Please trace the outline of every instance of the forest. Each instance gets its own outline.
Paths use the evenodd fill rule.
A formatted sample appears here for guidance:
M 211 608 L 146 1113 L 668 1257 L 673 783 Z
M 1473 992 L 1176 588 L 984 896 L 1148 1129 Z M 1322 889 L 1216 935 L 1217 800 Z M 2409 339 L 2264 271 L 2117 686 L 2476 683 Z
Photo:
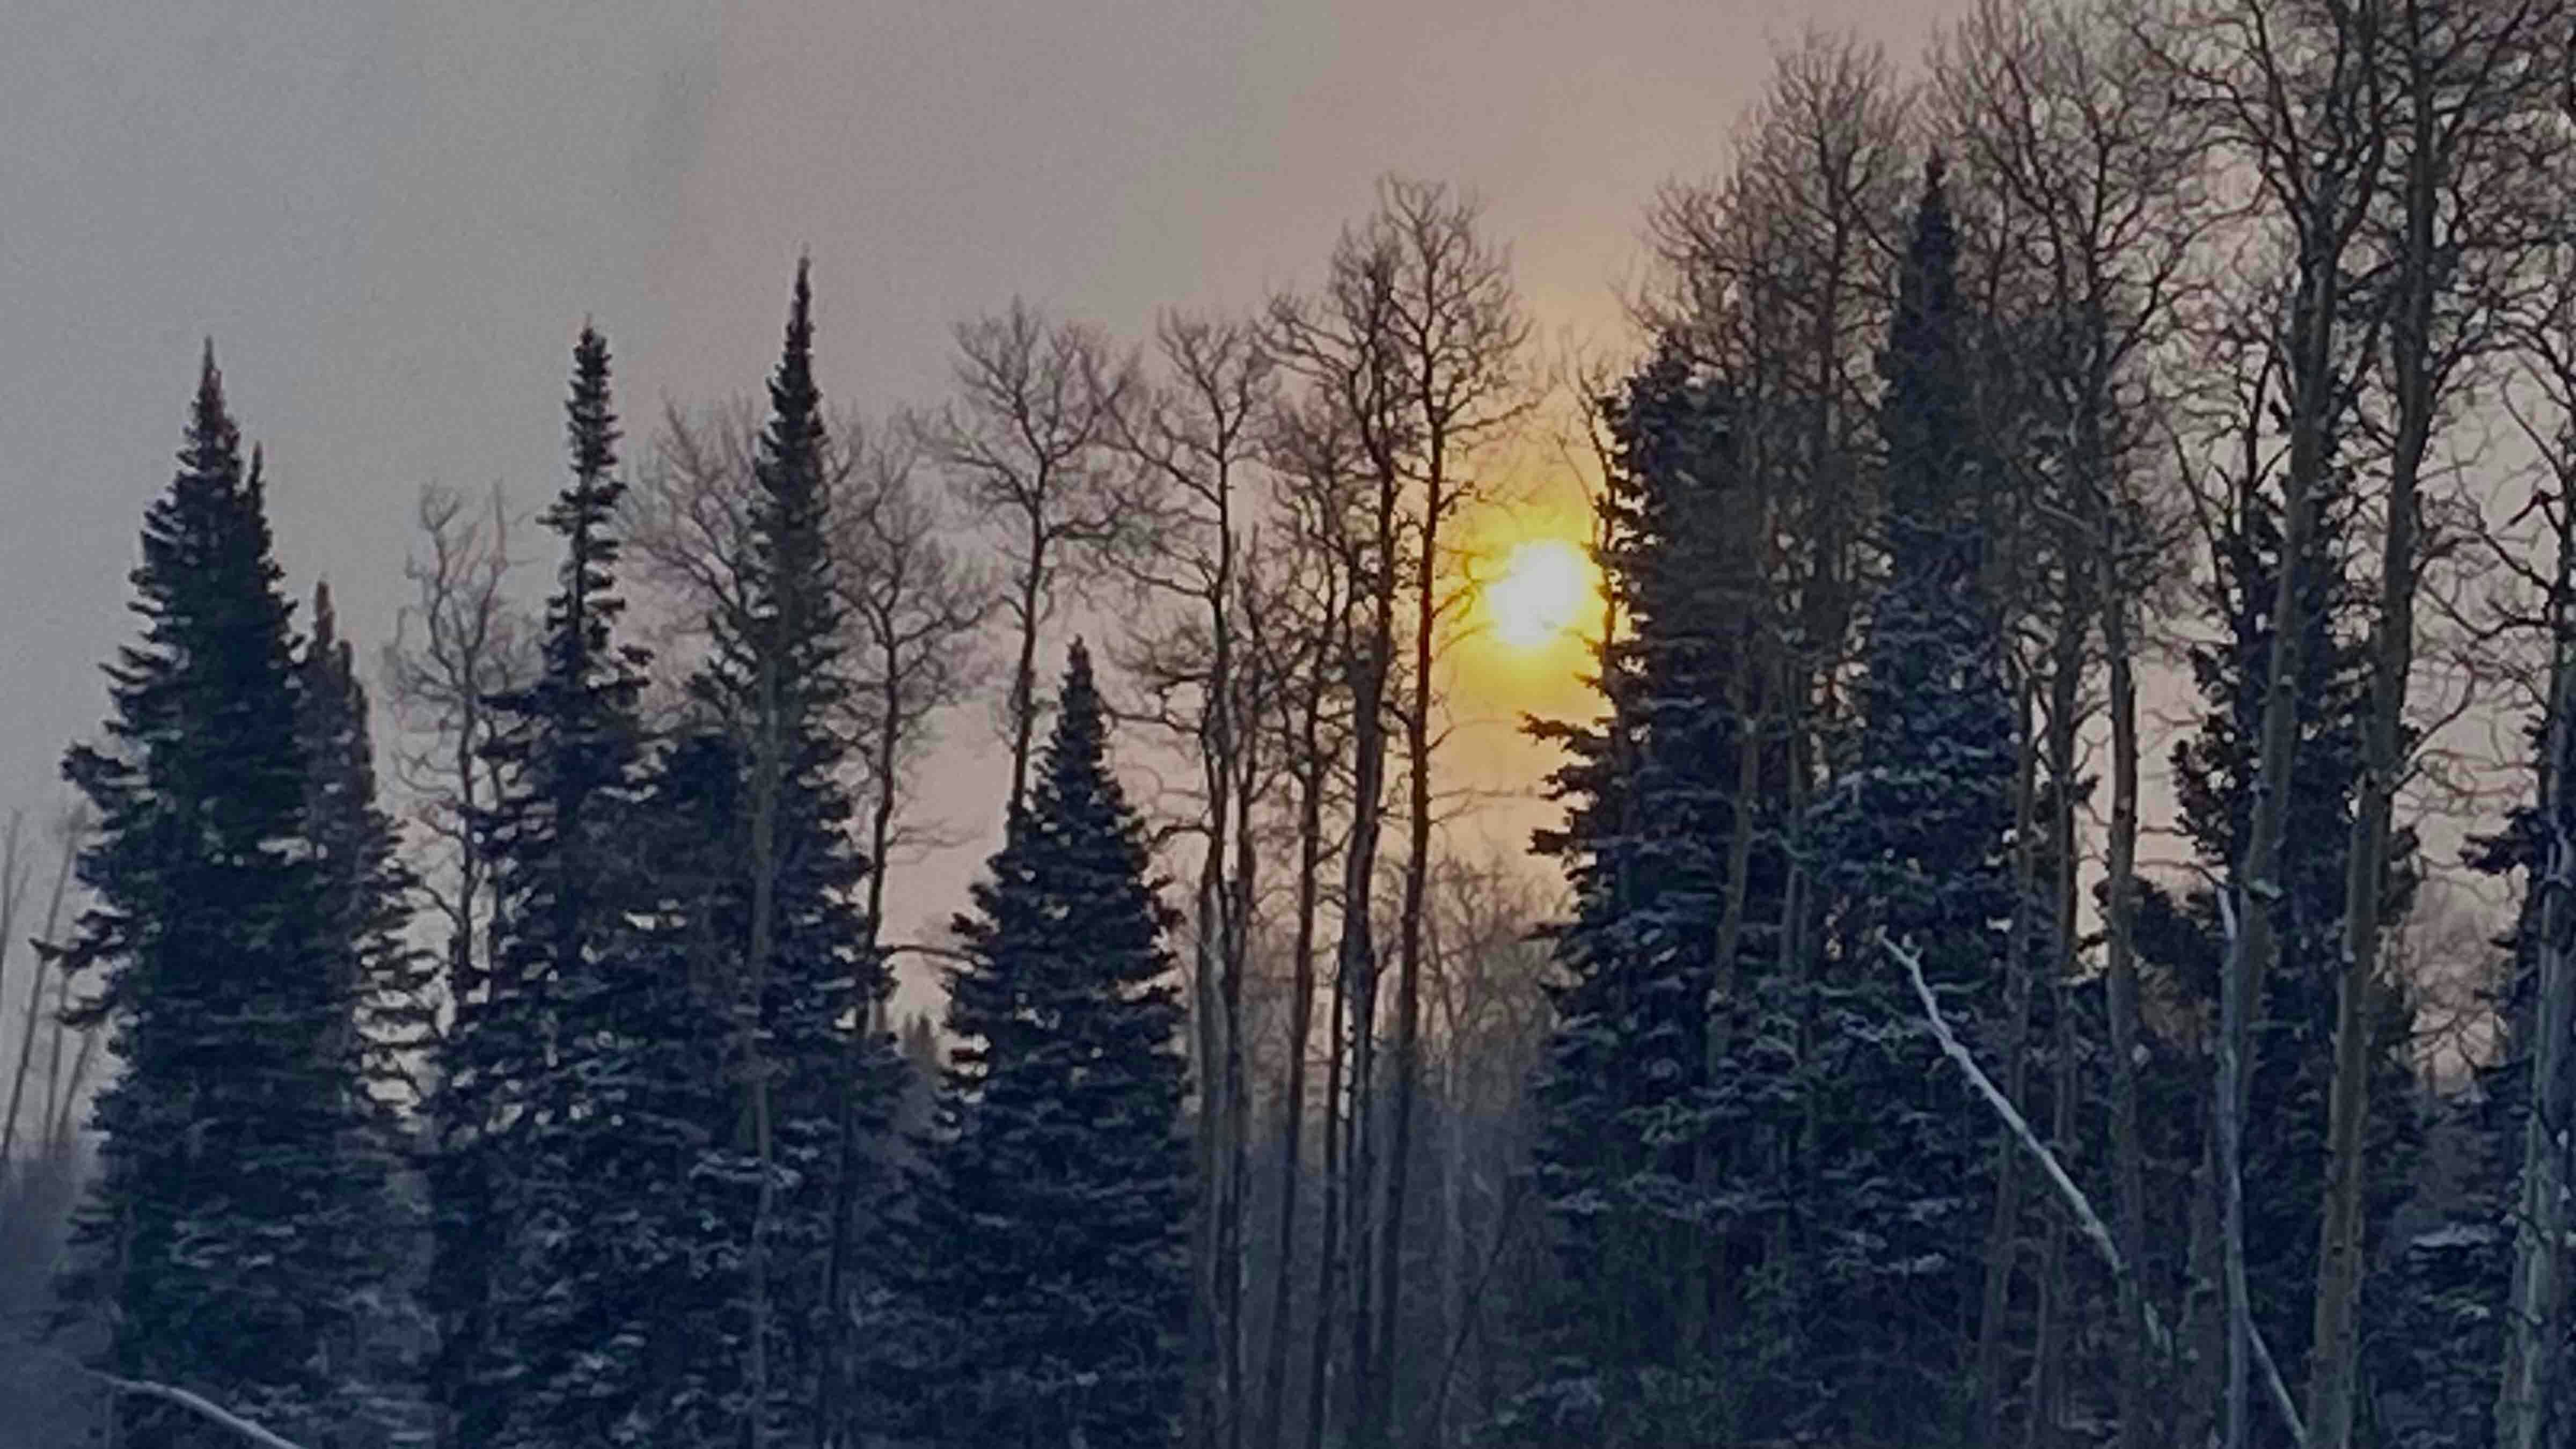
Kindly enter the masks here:
M 2525 1449 L 2576 1444 L 2576 893 L 2576 20 L 2554 0 L 1980 0 L 1910 58 L 1822 29 L 1789 40 L 1704 175 L 1659 192 L 1617 350 L 1551 345 L 1474 190 L 1389 175 L 1311 275 L 1239 314 L 1172 312 L 1128 339 L 1019 299 L 956 325 L 949 395 L 923 407 L 838 397 L 816 367 L 810 263 L 782 269 L 783 340 L 758 394 L 631 415 L 602 318 L 571 340 L 551 502 L 424 489 L 394 636 L 360 642 L 274 543 L 265 460 L 207 342 L 171 482 L 145 514 L 102 727 L 63 753 L 66 808 L 0 834 L 0 1091 L 0 1413 L 30 1445 L 280 1449 L 1462 1449 L 1466 1446 L 1922 1446 Z M 1550 764 L 1517 849 L 1471 843 L 1512 784 L 1461 733 L 1475 659 L 1566 638 L 1584 705 L 1518 722 Z M 922 803 L 933 757 L 965 749 L 1003 834 L 950 927 L 909 940 L 884 924 L 948 822 Z M 1585 499 L 1577 535 L 1496 546 L 1551 488 Z M 937 977 L 935 1005 L 903 1009 L 903 972 Z

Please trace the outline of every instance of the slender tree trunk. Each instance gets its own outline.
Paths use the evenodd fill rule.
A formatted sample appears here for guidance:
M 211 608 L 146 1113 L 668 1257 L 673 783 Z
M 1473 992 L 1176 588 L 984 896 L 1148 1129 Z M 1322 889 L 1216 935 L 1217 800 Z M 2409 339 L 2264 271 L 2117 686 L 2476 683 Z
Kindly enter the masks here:
M 884 994 L 879 990 L 854 1003 L 850 1049 L 838 1090 L 833 1219 L 827 1260 L 825 1369 L 814 1435 L 818 1447 L 853 1443 L 844 1421 L 849 1415 L 848 1296 L 856 1212 L 859 1147 L 858 1094 L 868 1049 L 886 1029 Z M 884 659 L 873 763 L 879 790 L 870 810 L 862 944 L 863 961 L 871 970 L 876 966 L 895 807 L 895 784 L 903 704 L 897 662 L 890 649 Z
M 1015 815 L 1024 803 L 1036 712 L 1036 655 L 1040 623 L 1040 611 L 1045 599 L 1045 556 L 1048 539 L 1041 519 L 1030 518 L 1030 555 L 1019 587 L 1018 610 L 1020 637 L 1009 699 L 1012 720 L 1012 776 L 1007 812 Z
M 5 1001 L 8 959 L 17 941 L 16 917 L 27 885 L 26 870 L 22 857 L 23 811 L 11 810 L 4 831 L 0 831 L 0 1001 Z M 13 1103 L 8 1122 L 0 1125 L 0 1183 L 5 1183 L 11 1161 L 9 1144 L 14 1135 L 16 1111 Z M 41 981 L 43 970 L 40 954 L 33 973 Z M 22 1049 L 20 1067 L 24 1066 Z
M 1455 1055 L 1460 1039 L 1453 1022 L 1449 1068 L 1446 1072 L 1441 1111 L 1445 1152 L 1442 1168 L 1442 1302 L 1444 1306 L 1442 1342 L 1456 1346 L 1464 1343 L 1470 1312 L 1466 1266 L 1467 1228 L 1465 1193 L 1468 1153 L 1462 1082 L 1464 1067 Z M 1444 1392 L 1423 1424 L 1421 1441 L 1436 1445 L 1451 1443 L 1449 1402 Z
M 1267 1449 L 1286 1449 L 1285 1390 L 1293 1315 L 1292 1285 L 1296 1263 L 1296 1235 L 1303 1149 L 1307 1056 L 1311 1046 L 1315 983 L 1314 954 L 1322 854 L 1322 799 L 1326 781 L 1319 740 L 1322 691 L 1310 683 L 1302 696 L 1296 772 L 1298 795 L 1298 858 L 1290 1031 L 1279 1153 L 1281 1192 L 1278 1220 L 1278 1238 L 1264 1394 Z M 1338 1036 L 1338 1012 L 1331 1026 Z
M 2069 988 L 2077 963 L 2079 841 L 2076 826 L 2076 735 L 2082 623 L 2070 622 L 2071 632 L 2061 647 L 2052 692 L 2048 750 L 2053 793 L 2050 838 L 2055 857 L 2049 990 L 2054 1020 L 2051 1096 L 2053 1149 L 2062 1160 L 2072 1155 L 2076 1139 L 2077 1039 Z M 2035 1363 L 2028 1440 L 2034 1447 L 2057 1444 L 2063 1433 L 2070 1285 L 2067 1280 L 2067 1241 L 2063 1217 L 2051 1213 L 2044 1231 Z M 2142 1263 L 2123 1254 L 2128 1269 L 2118 1280 L 2127 1294 L 2137 1297 Z M 2070 621 L 2082 619 L 2082 590 L 2070 579 L 2065 600 Z
M 54 974 L 55 1002 L 49 1045 L 44 1112 L 48 1144 L 64 1136 L 56 1124 L 67 1120 L 75 1108 L 78 1091 L 65 1092 L 62 1071 L 63 1046 L 70 1029 L 64 1018 L 69 1008 L 69 974 L 58 970 Z M 77 851 L 76 842 L 67 841 L 45 927 L 48 940 L 56 939 L 56 920 Z M 84 1033 L 84 1045 L 94 1038 L 94 1033 Z M 40 973 L 37 985 L 43 984 Z
M 2496 1413 L 2496 1449 L 2540 1449 L 2554 1410 L 2552 1387 L 2563 1368 L 2568 1294 L 2565 1260 L 2570 1182 L 2566 1124 L 2576 1119 L 2576 1074 L 2569 1071 L 2570 1037 L 2576 1037 L 2576 915 L 2576 832 L 2572 832 L 2567 780 L 2576 763 L 2576 509 L 2559 508 L 2556 577 L 2551 603 L 2552 657 L 2547 721 L 2540 767 L 2540 813 L 2547 830 L 2547 850 L 2528 888 L 2541 903 L 2537 914 L 2538 998 L 2534 1015 L 2529 1110 L 2524 1124 L 2514 1262 L 2506 1324 L 2507 1336 Z
M 1202 725 L 1205 777 L 1210 784 L 1205 849 L 1196 890 L 1196 925 L 1192 962 L 1193 1065 L 1199 1097 L 1194 1142 L 1198 1191 L 1192 1225 L 1193 1290 L 1188 1329 L 1191 1344 L 1188 1442 L 1212 1449 L 1222 1396 L 1220 1337 L 1226 1330 L 1218 1303 L 1223 1269 L 1218 1260 L 1227 1181 L 1220 1171 L 1227 1111 L 1223 1096 L 1223 1017 L 1219 1002 L 1225 934 L 1225 868 L 1229 845 L 1230 773 L 1218 756 L 1222 727 L 1211 722 Z
M 1343 1105 L 1346 1043 L 1347 990 L 1338 957 L 1331 997 L 1322 1129 L 1324 1166 L 1320 1197 L 1321 1223 L 1305 1424 L 1306 1449 L 1322 1449 L 1325 1437 L 1335 1314 L 1340 1292 L 1336 1271 L 1342 1259 L 1342 1229 L 1349 1204 L 1345 1190 L 1346 1110 Z
M 2345 1449 L 2351 1440 L 2358 1360 L 2359 1304 L 2366 1267 L 2363 1208 L 2369 1071 L 2393 796 L 2405 764 L 2404 714 L 2413 654 L 2422 465 L 2435 424 L 2438 384 L 2431 335 L 2438 289 L 2435 229 L 2441 165 L 2431 78 L 2421 48 L 2431 40 L 2410 12 L 2407 50 L 2411 107 L 2400 286 L 2390 350 L 2397 416 L 2381 563 L 2380 604 L 2361 777 L 2348 850 L 2342 971 L 2338 987 L 2334 1078 L 2330 1097 L 2327 1189 L 2321 1225 L 2314 1331 L 2314 1368 L 2306 1415 L 2313 1449 Z
M 1344 861 L 1340 972 L 1350 984 L 1350 1102 L 1345 1121 L 1348 1134 L 1344 1218 L 1351 1251 L 1353 1300 L 1350 1320 L 1352 1424 L 1365 1443 L 1377 1398 L 1372 1382 L 1377 1361 L 1372 1340 L 1372 1220 L 1375 1143 L 1375 1052 L 1378 963 L 1371 912 L 1385 792 L 1387 691 L 1391 672 L 1397 568 L 1396 504 L 1400 478 L 1391 462 L 1380 462 L 1369 626 L 1354 702 L 1354 786 L 1352 830 Z
M 2144 1320 L 2146 1209 L 2144 1155 L 2139 1130 L 2137 1069 L 2139 990 L 2134 934 L 2136 852 L 2139 829 L 2139 750 L 2136 689 L 2129 633 L 2129 601 L 2118 585 L 2117 541 L 2107 507 L 2097 568 L 2107 586 L 2098 591 L 2108 679 L 2108 707 L 2111 725 L 2112 795 L 2106 883 L 2107 999 L 2111 1053 L 2112 1146 L 2119 1242 L 2123 1257 L 2136 1266 L 2118 1305 L 2124 1336 L 2119 1362 L 2120 1449 L 2150 1449 L 2149 1394 L 2154 1368 Z
M 0 1125 L 0 1173 L 13 1161 L 26 1081 L 34 1054 L 36 1027 L 42 1013 L 42 997 L 48 962 L 44 952 L 36 952 L 28 990 L 26 1012 L 5 1122 Z M 44 920 L 43 937 L 49 943 L 56 939 L 59 917 L 78 852 L 79 838 L 75 835 L 66 837 Z M 43 1123 L 46 1146 L 51 1147 L 57 1136 L 50 1107 Z M 9 907 L 13 917 L 16 902 L 15 873 L 10 874 Z M 0 920 L 0 932 L 14 932 L 14 924 Z M 0 943 L 15 937 L 11 935 L 0 935 Z
M 1245 1373 L 1245 1261 L 1243 1225 L 1248 1203 L 1250 1112 L 1243 1024 L 1243 986 L 1249 958 L 1249 935 L 1257 881 L 1255 841 L 1249 823 L 1259 788 L 1255 738 L 1249 728 L 1234 730 L 1236 752 L 1235 859 L 1228 912 L 1223 1001 L 1225 1100 L 1227 1106 L 1226 1213 L 1220 1225 L 1219 1250 L 1223 1274 L 1221 1308 L 1225 1325 L 1226 1449 L 1243 1449 L 1250 1396 Z
M 1412 642 L 1412 700 L 1404 718 L 1408 793 L 1408 850 L 1402 895 L 1391 1130 L 1379 1251 L 1378 1367 L 1370 1377 L 1374 1392 L 1361 1436 L 1363 1444 L 1392 1445 L 1396 1435 L 1397 1344 L 1402 1301 L 1403 1247 L 1415 1101 L 1419 1093 L 1420 1003 L 1424 913 L 1432 832 L 1432 739 L 1428 722 L 1434 696 L 1432 672 L 1439 607 L 1439 528 L 1451 500 L 1442 472 L 1444 442 L 1435 433 L 1426 448 L 1431 462 L 1422 512 L 1414 636 Z
M 2237 913 L 2222 1004 L 2218 1138 L 2224 1268 L 2229 1298 L 2225 1449 L 2243 1449 L 2247 1432 L 2253 1330 L 2246 1284 L 2240 1128 L 2249 1104 L 2253 1023 L 2260 1019 L 2265 983 L 2279 956 L 2274 906 L 2283 898 L 2281 858 L 2297 732 L 2297 705 L 2304 662 L 2305 556 L 2315 529 L 2317 485 L 2325 466 L 2336 373 L 2332 348 L 2342 293 L 2338 255 L 2303 257 L 2291 310 L 2288 397 L 2290 455 L 2284 479 L 2285 518 L 2271 619 L 2273 631 L 2262 714 L 2250 840 L 2233 884 Z

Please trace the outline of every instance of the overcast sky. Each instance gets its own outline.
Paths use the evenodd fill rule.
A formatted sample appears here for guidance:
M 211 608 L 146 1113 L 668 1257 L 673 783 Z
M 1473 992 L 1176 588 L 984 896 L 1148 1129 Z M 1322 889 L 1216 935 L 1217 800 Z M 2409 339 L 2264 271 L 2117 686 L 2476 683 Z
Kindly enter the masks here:
M 168 484 L 201 337 L 212 334 L 244 432 L 266 447 L 281 558 L 299 598 L 326 577 L 363 652 L 390 636 L 419 485 L 506 486 L 526 504 L 559 486 L 561 401 L 572 335 L 592 316 L 616 351 L 621 409 L 641 436 L 665 397 L 689 403 L 755 390 L 775 357 L 792 259 L 814 256 L 820 381 L 830 399 L 871 412 L 940 397 L 953 322 L 1019 295 L 1134 338 L 1162 306 L 1239 307 L 1310 277 L 1384 171 L 1451 181 L 1483 195 L 1540 327 L 1618 340 L 1616 289 L 1635 276 L 1639 219 L 1657 184 L 1714 170 L 1735 116 L 1763 83 L 1770 43 L 1808 24 L 1862 27 L 1908 64 L 1938 6 L 1895 0 L 1393 0 L 1257 5 L 1225 0 L 782 0 L 721 4 L 668 0 L 0 0 L 0 619 L 0 679 L 16 716 L 0 741 L 0 802 L 52 805 L 60 750 L 104 713 L 98 663 L 133 632 L 124 604 L 142 510 Z M 932 804 L 973 822 L 996 809 L 979 715 L 934 765 Z M 947 910 L 976 849 L 927 869 L 904 897 L 922 919 Z

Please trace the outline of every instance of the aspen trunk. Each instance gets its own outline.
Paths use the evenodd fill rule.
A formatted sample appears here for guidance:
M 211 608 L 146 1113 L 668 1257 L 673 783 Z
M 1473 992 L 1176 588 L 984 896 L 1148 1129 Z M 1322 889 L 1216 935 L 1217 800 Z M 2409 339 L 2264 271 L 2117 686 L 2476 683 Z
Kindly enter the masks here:
M 1302 1174 L 1307 1058 L 1311 1046 L 1315 984 L 1314 955 L 1322 858 L 1322 804 L 1325 781 L 1320 745 L 1321 689 L 1311 685 L 1300 702 L 1297 772 L 1298 806 L 1298 851 L 1290 1031 L 1279 1153 L 1281 1183 L 1277 1249 L 1264 1394 L 1267 1449 L 1283 1449 L 1286 1443 L 1285 1394 L 1291 1332 L 1299 1198 Z M 1338 1010 L 1330 1026 L 1337 1038 L 1340 1026 Z
M 2149 1428 L 2149 1393 L 2157 1364 L 2144 1329 L 2145 1168 L 2138 1116 L 2139 987 L 2134 936 L 2136 851 L 2139 831 L 2139 749 L 2136 689 L 2129 637 L 2129 603 L 2115 583 L 2101 591 L 2101 615 L 2107 668 L 2112 760 L 2112 795 L 2106 883 L 2107 1001 L 2111 1053 L 2112 1145 L 2119 1246 L 2140 1275 L 2124 1286 L 2118 1306 L 2124 1335 L 2119 1365 L 2120 1449 L 2146 1449 L 2156 1441 Z M 2106 536 L 2099 565 L 2107 578 L 2116 577 L 2114 540 Z
M 1377 1365 L 1370 1377 L 1373 1392 L 1360 1433 L 1363 1445 L 1392 1445 L 1396 1434 L 1396 1378 L 1407 1195 L 1412 1153 L 1412 1129 L 1420 1082 L 1420 1001 L 1425 910 L 1432 828 L 1431 768 L 1433 740 L 1428 726 L 1433 697 L 1432 668 L 1439 614 L 1439 528 L 1451 499 L 1442 477 L 1443 441 L 1435 431 L 1428 444 L 1430 468 L 1420 522 L 1420 556 L 1417 562 L 1416 616 L 1412 644 L 1412 700 L 1404 719 L 1407 772 L 1407 857 L 1402 889 L 1390 1137 L 1386 1167 L 1385 1204 L 1379 1239 Z
M 1347 1202 L 1345 1187 L 1346 1112 L 1342 1104 L 1345 1069 L 1345 1021 L 1348 1011 L 1345 979 L 1337 962 L 1328 1021 L 1326 1079 L 1322 1103 L 1323 1175 L 1319 1200 L 1321 1216 L 1312 1337 L 1310 1346 L 1305 1429 L 1306 1449 L 1322 1449 L 1325 1439 L 1335 1314 L 1339 1293 L 1336 1270 L 1342 1258 L 1342 1230 Z
M 2405 188 L 2405 231 L 2398 268 L 2400 290 L 2390 338 L 2397 421 L 2383 540 L 2380 599 L 2361 778 L 2347 861 L 2343 966 L 2338 986 L 2334 1076 L 2330 1100 L 2327 1197 L 2322 1215 L 2314 1328 L 2314 1369 L 2306 1415 L 2315 1449 L 2344 1449 L 2351 1439 L 2358 1364 L 2359 1305 L 2366 1268 L 2363 1205 L 2370 1055 L 2394 792 L 2406 763 L 2403 721 L 2413 658 L 2421 470 L 2433 429 L 2439 387 L 2431 335 L 2439 283 L 2434 234 L 2442 176 L 2424 35 L 2408 44 L 2411 134 Z
M 2547 833 L 2546 854 L 2529 886 L 2541 904 L 2537 913 L 2538 999 L 2534 1016 L 2529 1110 L 2524 1129 L 2515 1251 L 2504 1360 L 2496 1412 L 2496 1449 L 2540 1449 L 2552 1412 L 2552 1387 L 2564 1366 L 2567 1292 L 2564 1245 L 2568 1231 L 2569 1149 L 2563 1136 L 2576 1096 L 2567 1060 L 2571 1034 L 2576 1032 L 2576 961 L 2570 961 L 2572 913 L 2576 907 L 2576 834 L 2571 834 L 2567 779 L 2576 756 L 2576 583 L 2576 509 L 2560 508 L 2556 588 L 2552 606 L 2552 668 L 2539 794 Z

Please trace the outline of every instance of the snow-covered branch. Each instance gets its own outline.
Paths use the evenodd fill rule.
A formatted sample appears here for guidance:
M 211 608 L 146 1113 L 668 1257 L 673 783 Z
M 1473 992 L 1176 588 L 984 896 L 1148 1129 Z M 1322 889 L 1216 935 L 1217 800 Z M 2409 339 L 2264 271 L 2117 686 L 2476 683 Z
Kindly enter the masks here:
M 2035 1159 L 2077 1221 L 2079 1228 L 2120 1285 L 2133 1282 L 2131 1272 L 2100 1215 L 2008 1096 L 1989 1077 L 1950 1028 L 1925 977 L 1918 952 L 1911 947 L 1880 938 L 1883 946 L 1902 966 L 1940 1046 L 2026 1150 Z M 2267 1390 L 2297 1444 L 2306 1445 L 2305 1429 L 2269 1352 L 2258 1331 L 2253 1334 L 2253 1350 L 2265 1377 Z M 2172 1339 L 2152 1304 L 2141 1295 L 2140 1304 L 2150 1342 L 2161 1357 L 2171 1358 Z
M 298 1445 L 187 1390 L 150 1381 L 127 1379 L 92 1370 L 91 1377 L 121 1393 L 137 1394 L 176 1404 L 213 1421 L 268 1449 L 302 1449 Z

